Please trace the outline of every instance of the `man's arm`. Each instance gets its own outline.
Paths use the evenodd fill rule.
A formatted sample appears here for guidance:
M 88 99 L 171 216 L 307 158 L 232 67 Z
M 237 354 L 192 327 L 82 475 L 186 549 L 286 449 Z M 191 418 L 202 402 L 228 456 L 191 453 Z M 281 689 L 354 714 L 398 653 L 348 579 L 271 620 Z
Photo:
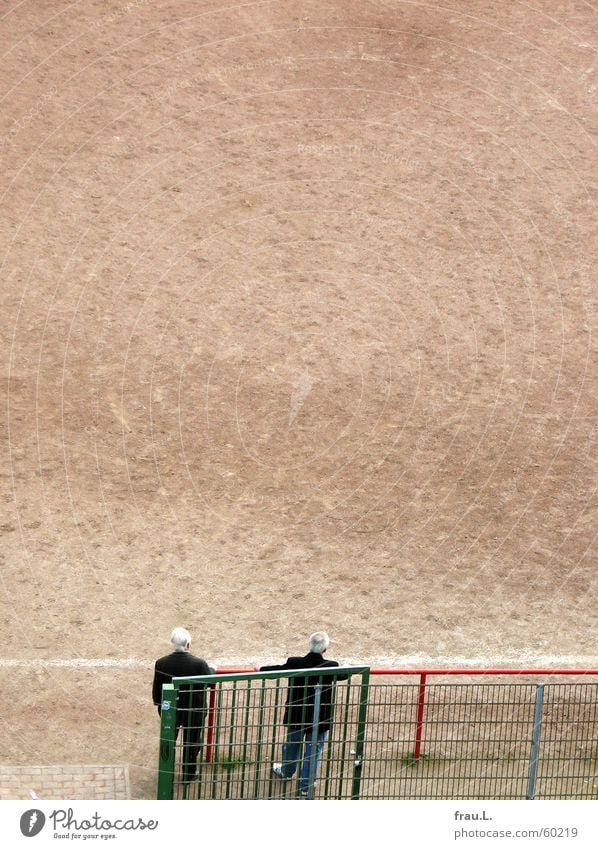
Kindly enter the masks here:
M 204 667 L 204 671 L 200 674 L 211 675 L 216 674 L 216 668 L 207 662 L 208 661 L 203 660 L 202 662 Z M 210 684 L 209 687 L 214 688 L 216 687 L 216 684 Z
M 334 677 L 336 682 L 341 681 L 348 680 L 349 678 L 349 673 L 345 673 Z M 329 667 L 334 668 L 334 667 L 338 667 L 340 664 L 336 661 L 330 661 L 329 663 Z
M 293 663 L 294 658 L 288 657 L 284 664 L 272 665 L 267 665 L 256 667 L 256 671 L 262 671 L 266 672 L 271 671 L 277 671 L 296 668 Z
M 157 661 L 154 670 L 154 676 L 152 688 L 152 696 L 154 705 L 159 707 L 161 703 L 162 689 L 162 685 L 163 681 L 162 676 L 159 670 L 158 670 Z

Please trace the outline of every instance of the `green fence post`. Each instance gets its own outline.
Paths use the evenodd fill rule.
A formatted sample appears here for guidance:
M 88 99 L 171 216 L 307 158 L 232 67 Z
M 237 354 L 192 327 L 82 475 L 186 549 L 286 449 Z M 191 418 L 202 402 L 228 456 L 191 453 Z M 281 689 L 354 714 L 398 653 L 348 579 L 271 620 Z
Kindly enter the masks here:
M 319 723 L 322 685 L 320 677 L 320 683 L 316 684 L 314 688 L 314 702 L 312 722 L 310 757 L 308 775 L 308 788 L 307 799 L 314 799 L 317 753 L 317 748 L 319 729 Z
M 542 719 L 544 690 L 545 684 L 537 684 L 534 718 L 532 734 L 532 744 L 530 756 L 530 768 L 528 782 L 527 794 L 526 799 L 533 800 L 535 796 L 535 790 L 539 752 L 540 742 L 540 735 Z
M 223 706 L 225 703 L 226 692 L 221 679 L 217 688 L 217 699 L 215 729 L 214 734 L 213 761 L 211 765 L 210 787 L 211 799 L 218 799 L 219 778 L 218 773 L 222 747 L 220 741 L 220 736 L 222 724 Z M 227 773 L 227 783 L 230 777 L 230 770 Z M 229 786 L 228 782 L 226 791 L 228 794 Z
M 369 667 L 362 672 L 360 691 L 358 722 L 354 766 L 351 794 L 351 799 L 359 799 L 362 772 L 364 741 L 365 737 L 370 673 Z
M 350 676 L 347 681 L 346 694 L 344 706 L 344 717 L 342 725 L 339 729 L 340 735 L 340 757 L 338 765 L 338 772 L 336 777 L 337 789 L 337 798 L 342 798 L 343 787 L 345 780 L 345 770 L 347 747 L 351 750 L 353 743 L 349 743 L 348 732 L 351 704 L 351 700 L 353 680 Z M 329 788 L 327 775 L 327 782 L 325 788 L 325 795 L 328 799 L 328 792 Z M 332 728 L 336 731 L 335 727 L 336 723 L 334 723 Z M 330 757 L 328 761 L 328 766 L 330 766 Z M 335 709 L 335 716 L 338 715 Z M 327 750 L 330 752 L 330 745 Z
M 250 702 L 255 691 L 251 691 L 252 678 L 247 679 L 246 700 L 241 758 L 242 756 L 240 783 L 240 798 L 246 798 L 245 794 L 246 790 L 246 778 L 248 762 L 248 754 L 250 733 L 251 711 L 252 706 Z
M 262 760 L 262 753 L 264 724 L 266 697 L 266 691 L 265 687 L 266 679 L 262 679 L 261 684 L 259 707 L 259 711 L 257 723 L 257 738 L 255 760 L 256 764 L 254 786 L 254 798 L 259 798 L 260 784 L 260 767 Z
M 225 796 L 226 800 L 231 798 L 231 787 L 233 784 L 233 770 L 232 766 L 235 761 L 235 727 L 233 719 L 235 715 L 237 690 L 238 681 L 233 681 L 233 684 L 230 699 L 230 707 L 231 721 L 229 729 L 228 747 L 227 754 L 231 768 L 227 770 Z
M 176 694 L 175 687 L 171 684 L 165 684 L 162 691 L 160 737 L 159 754 L 157 799 L 173 799 L 175 756 L 176 712 Z

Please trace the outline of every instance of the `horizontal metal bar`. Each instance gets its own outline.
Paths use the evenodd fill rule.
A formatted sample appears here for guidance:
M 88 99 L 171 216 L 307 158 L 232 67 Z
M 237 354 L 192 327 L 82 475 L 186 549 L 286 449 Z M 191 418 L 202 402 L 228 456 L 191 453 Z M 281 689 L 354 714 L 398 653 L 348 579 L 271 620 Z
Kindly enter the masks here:
M 172 682 L 176 687 L 181 683 L 203 683 L 208 685 L 226 681 L 241 680 L 245 681 L 270 679 L 274 680 L 284 678 L 284 679 L 304 677 L 317 678 L 321 677 L 330 678 L 336 678 L 362 674 L 368 670 L 367 666 L 319 667 L 289 670 L 263 671 L 249 670 L 245 672 L 218 671 L 213 675 L 173 677 Z
M 370 675 L 384 676 L 393 675 L 401 676 L 415 675 L 419 676 L 423 674 L 430 675 L 488 675 L 492 676 L 505 675 L 510 676 L 533 675 L 588 676 L 598 676 L 598 669 L 557 669 L 553 668 L 543 669 L 520 669 L 516 668 L 494 669 L 456 668 L 410 669 L 392 669 L 370 668 Z M 220 675 L 227 674 L 246 674 L 255 672 L 255 669 L 242 668 L 226 669 L 216 669 L 216 674 Z M 350 667 L 361 671 L 364 667 Z M 286 673 L 284 677 L 289 677 Z M 340 667 L 346 669 L 349 667 Z

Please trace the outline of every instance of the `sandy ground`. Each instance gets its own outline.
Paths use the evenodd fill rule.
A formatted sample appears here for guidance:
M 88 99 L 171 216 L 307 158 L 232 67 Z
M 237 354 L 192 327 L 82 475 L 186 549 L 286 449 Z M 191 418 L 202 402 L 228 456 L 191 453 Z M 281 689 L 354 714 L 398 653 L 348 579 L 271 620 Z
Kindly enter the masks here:
M 3 106 L 0 119 L 2 375 L 1 660 L 138 659 L 149 665 L 128 670 L 0 667 L 8 738 L 3 763 L 130 763 L 135 796 L 153 796 L 157 724 L 149 698 L 152 660 L 163 652 L 173 624 L 190 627 L 197 652 L 222 663 L 302 653 L 305 634 L 325 626 L 341 659 L 502 658 L 522 663 L 541 656 L 565 656 L 596 664 L 596 462 L 595 237 L 592 197 L 596 27 L 589 3 L 544 0 L 426 4 L 396 0 L 289 0 L 228 5 L 221 0 L 104 2 L 5 2 L 0 13 Z

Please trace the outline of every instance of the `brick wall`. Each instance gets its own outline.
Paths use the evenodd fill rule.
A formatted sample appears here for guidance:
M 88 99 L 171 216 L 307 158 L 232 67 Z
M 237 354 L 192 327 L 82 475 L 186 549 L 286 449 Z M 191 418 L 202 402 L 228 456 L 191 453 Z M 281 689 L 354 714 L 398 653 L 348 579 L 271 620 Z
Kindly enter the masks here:
M 117 800 L 130 798 L 129 774 L 127 765 L 110 765 L 106 766 L 38 766 L 0 767 L 0 800 L 38 799 L 93 800 Z

